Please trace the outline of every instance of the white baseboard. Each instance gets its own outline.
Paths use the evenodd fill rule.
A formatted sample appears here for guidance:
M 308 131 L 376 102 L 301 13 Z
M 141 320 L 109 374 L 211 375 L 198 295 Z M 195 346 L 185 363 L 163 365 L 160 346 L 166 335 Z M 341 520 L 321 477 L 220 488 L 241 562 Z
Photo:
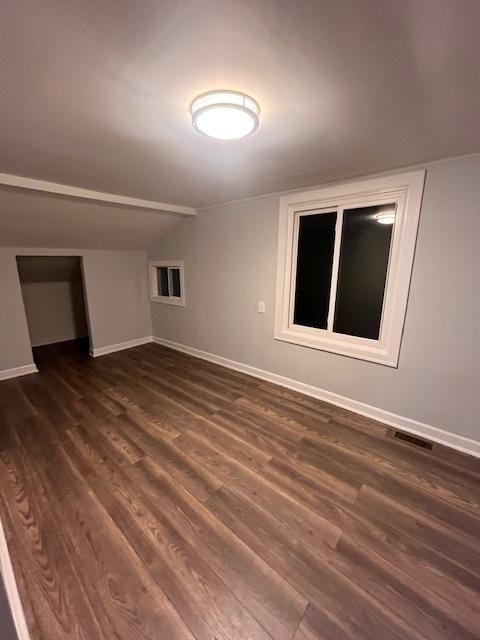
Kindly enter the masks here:
M 102 356 L 111 353 L 138 346 L 149 343 L 153 341 L 153 336 L 147 336 L 145 337 L 139 338 L 98 348 L 91 349 L 89 354 L 95 357 Z
M 480 442 L 388 411 L 311 385 L 232 360 L 201 350 L 162 338 L 154 337 L 153 341 L 162 345 L 188 354 L 244 373 L 279 385 L 346 409 L 396 428 L 480 458 Z
M 35 364 L 26 365 L 14 368 L 8 369 L 0 370 L 0 381 L 21 376 L 39 372 Z
M 30 640 L 30 636 L 25 617 L 9 553 L 5 533 L 0 519 L 0 573 L 4 583 L 5 589 L 17 635 L 19 640 Z

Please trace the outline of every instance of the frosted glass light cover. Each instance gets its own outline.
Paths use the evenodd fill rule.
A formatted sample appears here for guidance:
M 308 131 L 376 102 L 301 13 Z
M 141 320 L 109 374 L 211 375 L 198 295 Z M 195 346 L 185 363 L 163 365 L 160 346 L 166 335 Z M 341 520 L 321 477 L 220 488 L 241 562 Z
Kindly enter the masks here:
M 242 138 L 252 133 L 257 129 L 259 121 L 259 107 L 255 100 L 244 94 L 230 91 L 215 91 L 200 95 L 191 104 L 192 124 L 195 129 L 208 136 L 223 140 L 230 140 Z

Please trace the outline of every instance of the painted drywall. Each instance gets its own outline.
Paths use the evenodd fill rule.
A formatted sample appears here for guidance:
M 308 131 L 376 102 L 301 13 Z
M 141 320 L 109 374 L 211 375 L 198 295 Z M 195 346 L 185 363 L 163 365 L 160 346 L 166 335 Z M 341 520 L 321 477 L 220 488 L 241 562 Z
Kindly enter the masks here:
M 149 310 L 149 296 L 147 276 L 147 256 L 145 251 L 125 252 L 92 251 L 83 253 L 84 273 L 91 329 L 92 345 L 95 349 L 152 335 L 151 317 Z
M 149 253 L 151 259 L 183 259 L 185 263 L 186 308 L 152 303 L 153 333 L 157 336 L 278 374 L 468 438 L 480 440 L 480 341 L 478 335 L 480 308 L 479 284 L 480 260 L 478 241 L 480 234 L 480 156 L 472 156 L 428 165 L 410 293 L 399 364 L 397 369 L 273 340 L 273 334 L 279 197 L 272 196 L 229 204 L 200 211 L 197 218 L 184 221 L 161 239 Z M 266 314 L 257 313 L 257 303 L 261 300 L 266 302 Z
M 2 1 L 0 59 L 9 63 L 2 78 L 0 107 L 2 171 L 109 192 L 200 206 L 421 162 L 480 150 L 479 110 L 480 6 L 479 0 L 256 0 L 31 1 Z M 222 143 L 194 132 L 190 124 L 189 104 L 201 92 L 224 88 L 245 91 L 260 103 L 260 126 L 257 133 L 242 141 Z M 67 234 L 72 224 L 93 243 L 100 237 L 123 246 L 78 244 L 89 248 L 134 248 L 124 230 L 132 228 L 132 242 L 142 234 L 133 221 L 119 223 L 103 207 L 96 218 L 70 212 L 68 227 L 63 223 L 64 204 L 44 207 L 50 237 Z M 16 209 L 21 217 L 32 219 L 32 229 L 19 231 L 29 239 L 39 236 L 36 200 Z M 45 246 L 71 246 L 64 238 L 59 245 L 44 239 L 34 241 Z M 11 212 L 0 195 L 0 228 L 2 211 Z
M 82 281 L 59 281 L 57 282 L 27 282 L 21 284 L 24 304 L 31 344 L 37 346 L 88 336 L 88 328 L 84 309 L 83 286 Z
M 12 251 L 0 248 L 0 371 L 33 364 L 33 360 L 26 317 L 25 315 L 21 290 L 15 255 Z
M 92 348 L 97 349 L 151 335 L 151 321 L 147 280 L 146 251 L 90 251 L 74 249 L 20 248 L 0 247 L 0 371 L 27 365 L 33 363 L 27 324 L 16 262 L 16 255 L 74 255 L 82 257 L 86 292 L 86 299 Z

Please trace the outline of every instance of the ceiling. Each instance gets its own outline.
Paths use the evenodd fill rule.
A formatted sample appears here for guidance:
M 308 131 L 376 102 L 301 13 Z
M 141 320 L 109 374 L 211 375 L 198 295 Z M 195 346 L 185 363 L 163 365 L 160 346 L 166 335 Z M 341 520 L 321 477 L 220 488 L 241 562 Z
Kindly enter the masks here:
M 138 250 L 147 248 L 164 233 L 181 220 L 178 216 L 143 210 L 134 210 L 116 205 L 107 205 L 92 201 L 60 197 L 32 191 L 4 188 L 0 188 L 0 246 L 25 247 L 74 248 L 125 250 Z
M 106 192 L 196 207 L 480 151 L 479 0 L 199 0 L 139 0 L 133 3 L 110 0 L 3 0 L 0 32 L 1 136 L 0 171 Z M 207 138 L 191 129 L 188 109 L 194 96 L 218 87 L 244 91 L 260 102 L 260 128 L 254 135 L 239 141 L 223 142 Z M 85 234 L 92 219 L 99 234 L 111 233 L 114 219 L 134 231 L 136 221 L 150 231 L 163 214 L 97 211 L 94 205 L 60 200 L 72 225 L 83 219 Z M 61 214 L 56 203 L 48 215 L 61 226 Z M 11 202 L 11 193 L 0 200 L 0 211 Z M 142 232 L 132 233 L 132 241 L 143 244 Z M 16 214 L 27 201 L 13 205 Z M 37 210 L 46 209 L 42 197 Z

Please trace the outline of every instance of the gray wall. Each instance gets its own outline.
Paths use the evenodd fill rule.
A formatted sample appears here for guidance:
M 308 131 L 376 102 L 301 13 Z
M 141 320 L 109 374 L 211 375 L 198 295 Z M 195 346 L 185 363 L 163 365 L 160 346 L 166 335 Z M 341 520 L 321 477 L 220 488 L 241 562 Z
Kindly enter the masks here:
M 10 249 L 0 249 L 0 371 L 13 368 L 33 364 L 32 355 L 26 317 L 25 315 L 20 284 L 15 255 Z
M 150 259 L 185 259 L 187 307 L 183 308 L 152 303 L 153 334 L 294 379 L 463 436 L 479 440 L 480 391 L 479 288 L 480 260 L 480 155 L 428 165 L 410 296 L 398 369 L 276 341 L 273 337 L 278 210 L 278 195 L 202 210 L 196 218 L 186 220 L 169 232 L 150 252 Z M 266 300 L 267 310 L 263 315 L 256 312 L 257 300 Z
M 152 335 L 152 328 L 149 304 L 149 296 L 147 274 L 147 256 L 145 251 L 87 251 L 82 254 L 83 258 L 88 310 L 90 319 L 93 347 L 97 348 Z
M 152 335 L 147 280 L 146 253 L 142 251 L 97 251 L 69 249 L 0 248 L 0 371 L 33 363 L 27 324 L 16 262 L 16 255 L 73 255 L 82 256 L 84 269 L 88 313 L 90 324 L 90 332 L 93 349 Z
M 72 339 L 89 335 L 83 305 L 83 286 L 82 281 L 71 281 L 33 282 L 21 282 L 22 294 L 30 337 L 32 346 L 38 346 Z

